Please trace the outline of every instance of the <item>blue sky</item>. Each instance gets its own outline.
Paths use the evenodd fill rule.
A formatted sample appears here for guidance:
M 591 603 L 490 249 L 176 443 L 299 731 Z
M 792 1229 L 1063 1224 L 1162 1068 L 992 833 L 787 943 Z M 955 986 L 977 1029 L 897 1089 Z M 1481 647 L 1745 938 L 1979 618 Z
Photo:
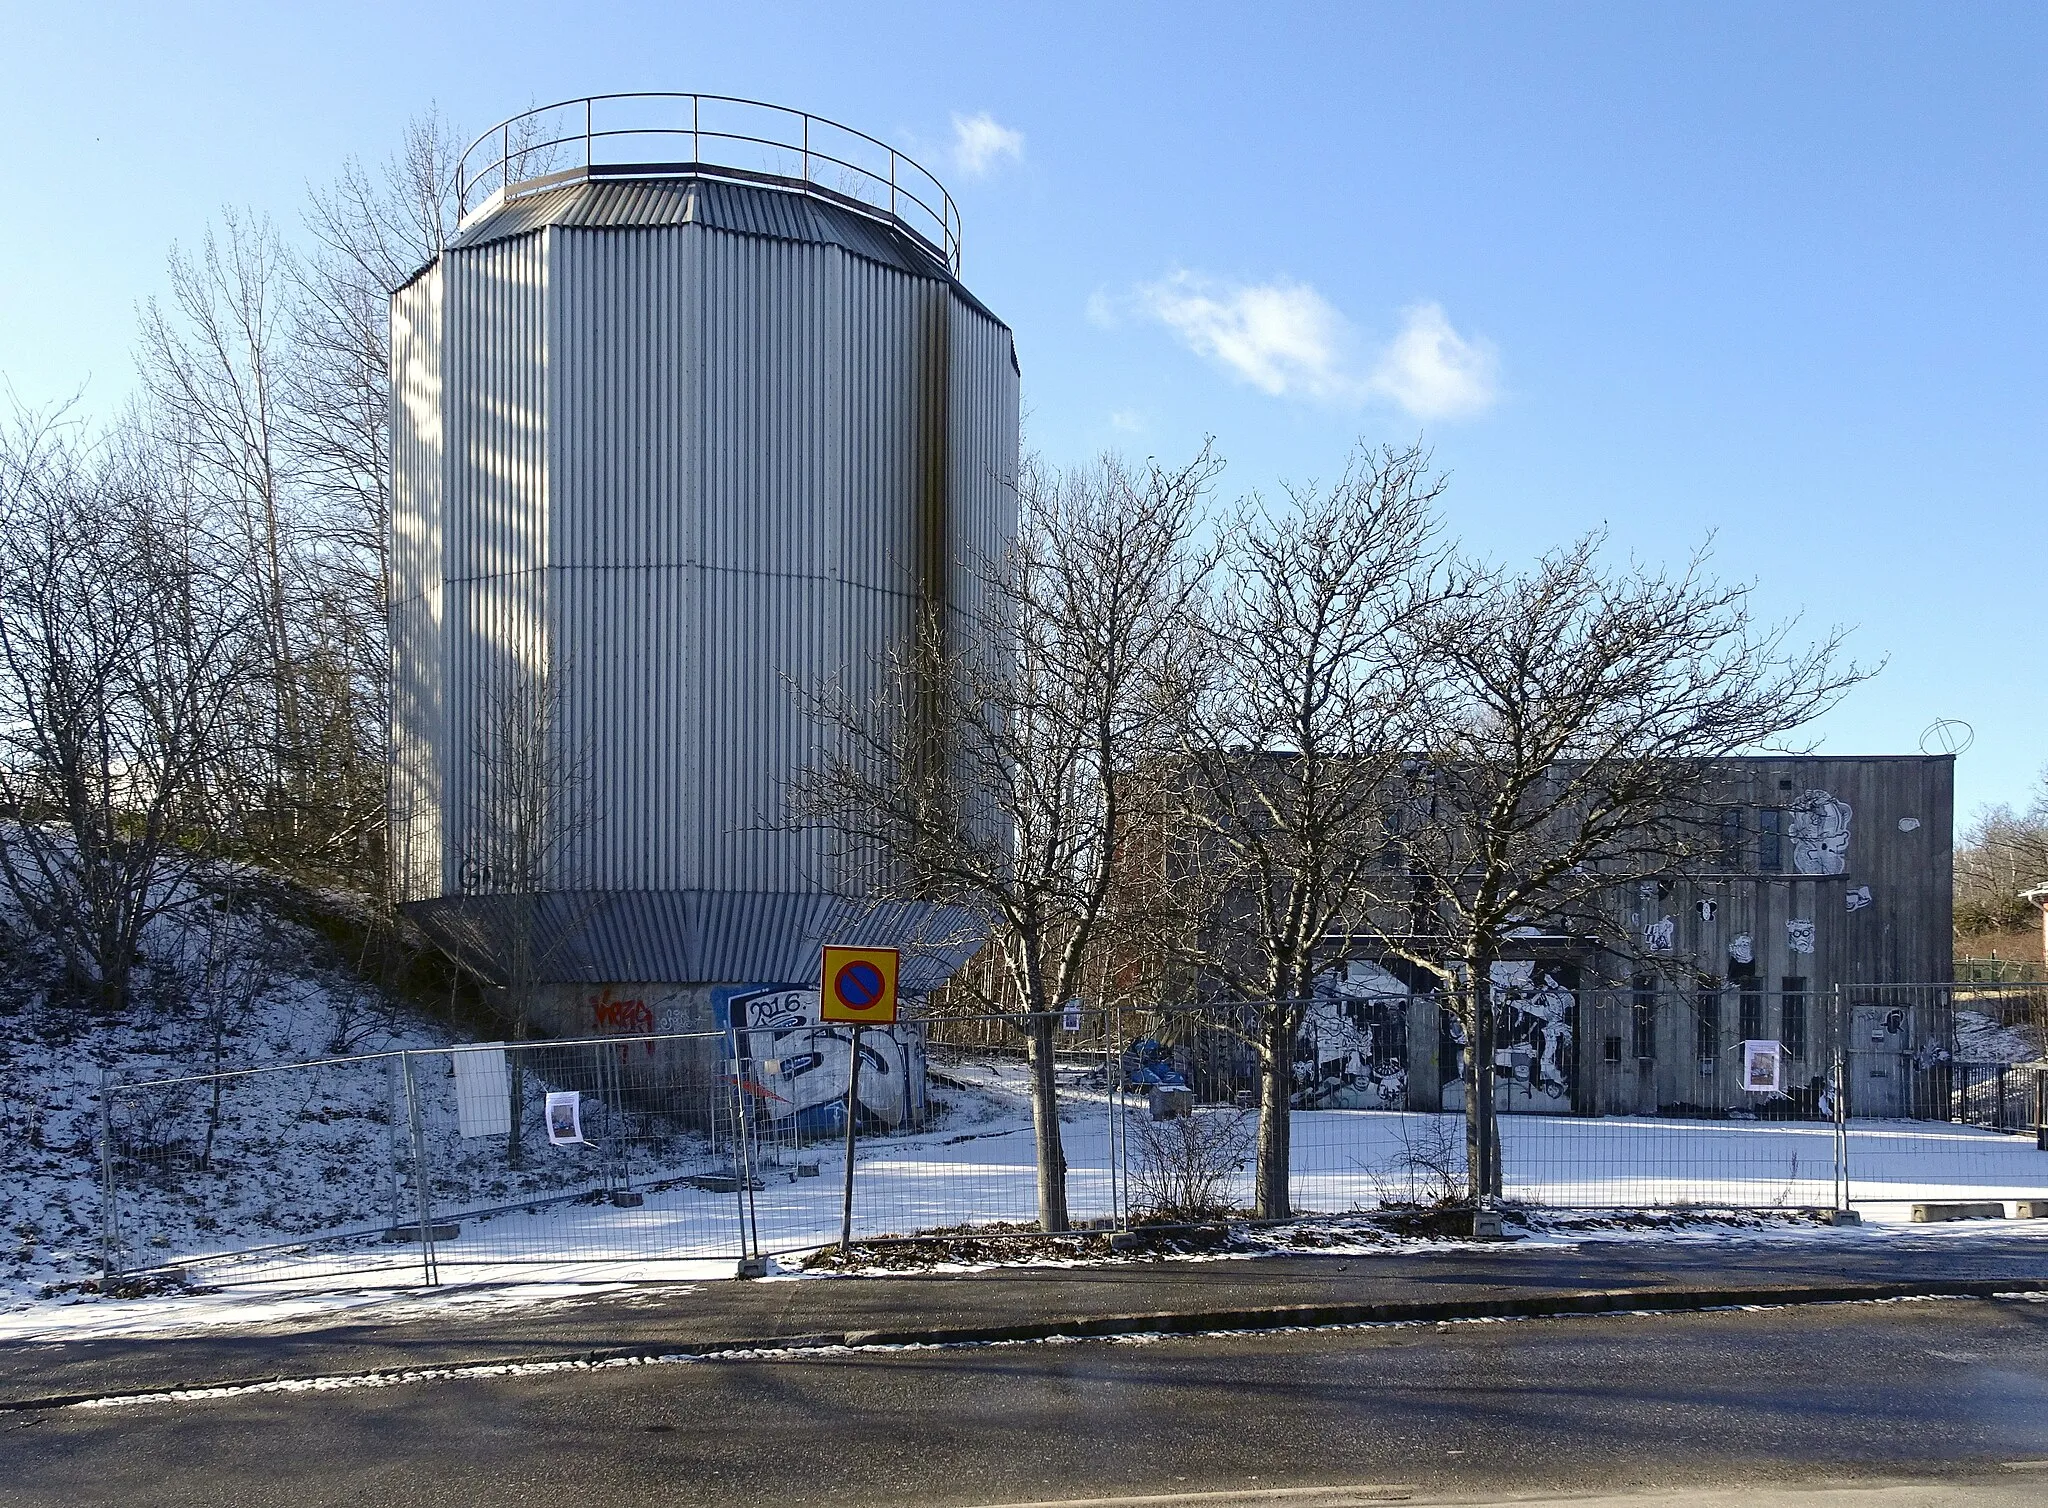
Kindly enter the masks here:
M 1723 573 L 1756 580 L 1769 610 L 1854 626 L 1858 654 L 1891 663 L 1821 729 L 1832 751 L 1911 752 L 1934 717 L 1967 719 L 1977 740 L 1959 764 L 1959 807 L 2025 798 L 2048 757 L 2037 608 L 2048 525 L 2043 490 L 2048 362 L 2048 11 L 2021 5 L 1072 6 L 842 5 L 34 6 L 0 3 L 0 373 L 31 403 L 86 387 L 88 407 L 111 407 L 127 390 L 135 303 L 161 289 L 166 248 L 197 239 L 223 204 L 250 205 L 293 227 L 305 192 L 353 153 L 378 158 L 429 105 L 475 131 L 534 102 L 613 89 L 692 89 L 763 97 L 848 121 L 925 160 L 962 203 L 968 283 L 1017 330 L 1032 444 L 1061 461 L 1109 447 L 1176 457 L 1216 435 L 1231 492 L 1335 473 L 1352 441 L 1425 437 L 1452 476 L 1451 523 L 1472 547 L 1510 560 L 1603 524 L 1620 552 L 1677 562 L 1712 532 Z

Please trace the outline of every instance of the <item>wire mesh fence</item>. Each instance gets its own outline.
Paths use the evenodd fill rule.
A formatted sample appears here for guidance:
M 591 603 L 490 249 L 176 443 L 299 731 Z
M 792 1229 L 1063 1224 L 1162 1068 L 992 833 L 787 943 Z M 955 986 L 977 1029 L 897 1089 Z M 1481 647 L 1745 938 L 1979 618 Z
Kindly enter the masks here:
M 2002 1201 L 2039 1198 L 2048 1190 L 2042 1166 L 2048 1163 L 2048 985 L 1972 982 L 1950 985 L 1844 986 L 1837 1006 L 1844 1112 L 1849 1124 L 1845 1197 L 1860 1206 L 1929 1201 Z
M 1062 1168 L 1068 1218 L 1093 1227 L 1251 1210 L 1265 1069 L 1257 1049 L 1266 1005 L 1240 1002 L 1146 1010 L 1066 1008 L 1057 1019 L 1046 1077 L 1055 1093 L 1056 1141 L 1034 1113 L 1035 1066 L 1015 1017 L 953 1015 L 858 1033 L 859 1094 L 847 1095 L 856 1033 L 822 1023 L 419 1050 L 105 1087 L 101 1144 L 104 1255 L 109 1276 L 183 1267 L 235 1282 L 560 1270 L 647 1278 L 697 1276 L 837 1242 L 996 1227 L 1032 1229 L 1040 1218 L 1040 1153 Z M 1744 1026 L 1783 1031 L 1788 1002 L 1742 1003 L 1709 1041 L 1698 1000 L 1665 1001 L 1679 1019 L 1642 1021 L 1641 991 L 1508 997 L 1497 1030 L 1495 1094 L 1506 1203 L 1530 1206 L 1819 1208 L 1943 1199 L 2048 1199 L 2048 1059 L 2038 1051 L 2039 999 L 2022 988 L 1961 985 L 1866 988 L 1797 1001 L 1805 1036 L 1776 1090 L 1757 1090 L 1720 1062 Z M 1296 1215 L 1335 1215 L 1462 1200 L 1466 1187 L 1464 1106 L 1475 1072 L 1457 1017 L 1427 996 L 1364 993 L 1301 1002 L 1293 1058 L 1275 1078 L 1286 1109 L 1288 1206 Z M 1642 1055 L 1616 1063 L 1613 1023 Z

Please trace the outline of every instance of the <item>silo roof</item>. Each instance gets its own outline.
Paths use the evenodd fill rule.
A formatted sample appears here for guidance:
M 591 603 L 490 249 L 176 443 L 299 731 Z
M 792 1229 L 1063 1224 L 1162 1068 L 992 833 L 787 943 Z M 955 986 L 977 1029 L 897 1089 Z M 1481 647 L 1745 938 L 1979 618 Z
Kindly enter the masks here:
M 554 226 L 594 229 L 651 228 L 691 225 L 789 241 L 835 245 L 863 258 L 916 275 L 942 279 L 967 293 L 925 244 L 900 228 L 821 198 L 782 189 L 704 177 L 588 179 L 519 196 L 472 220 L 447 243 L 451 251 L 499 241 Z

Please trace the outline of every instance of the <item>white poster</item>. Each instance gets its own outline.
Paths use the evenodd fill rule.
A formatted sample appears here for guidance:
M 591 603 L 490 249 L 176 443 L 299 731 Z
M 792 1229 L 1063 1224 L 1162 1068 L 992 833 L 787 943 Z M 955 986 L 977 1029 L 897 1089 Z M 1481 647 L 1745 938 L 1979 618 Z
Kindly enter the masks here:
M 1718 906 L 1717 901 L 1711 898 L 1703 898 L 1697 902 L 1697 910 L 1702 922 L 1711 922 L 1717 914 Z
M 1062 1011 L 1062 1030 L 1069 1032 L 1079 1032 L 1082 1024 L 1082 1009 L 1080 1000 L 1076 998 L 1066 1002 Z
M 1740 933 L 1729 939 L 1728 950 L 1731 960 L 1739 964 L 1749 964 L 1754 962 L 1754 947 L 1751 935 L 1747 933 Z
M 1870 907 L 1873 901 L 1872 891 L 1868 885 L 1851 888 L 1846 894 L 1847 908 L 1851 912 Z
M 546 1123 L 549 1142 L 554 1145 L 578 1145 L 586 1143 L 580 1123 L 580 1091 L 552 1091 L 546 1097 Z
M 1787 921 L 1788 941 L 1790 950 L 1796 954 L 1814 954 L 1816 937 L 1814 920 L 1808 919 L 1793 919 Z
M 1747 1040 L 1742 1044 L 1743 1058 L 1743 1088 L 1749 1093 L 1776 1093 L 1781 1091 L 1782 1046 L 1776 1041 Z
M 1669 916 L 1664 916 L 1645 927 L 1643 936 L 1646 950 L 1655 953 L 1669 952 L 1674 948 L 1676 937 L 1676 920 Z
M 509 1075 L 507 1054 L 502 1044 L 482 1044 L 452 1050 L 459 1135 L 467 1139 L 508 1135 L 511 1128 Z

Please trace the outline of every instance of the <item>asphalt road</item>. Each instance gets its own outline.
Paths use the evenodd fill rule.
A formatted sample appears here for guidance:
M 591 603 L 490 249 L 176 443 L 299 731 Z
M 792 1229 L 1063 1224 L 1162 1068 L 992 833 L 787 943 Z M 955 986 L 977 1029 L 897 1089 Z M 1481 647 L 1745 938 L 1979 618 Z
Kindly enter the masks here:
M 12 1504 L 639 1504 L 976 1504 L 1362 1484 L 1407 1484 L 1422 1498 L 1891 1478 L 1983 1486 L 2005 1503 L 2048 1502 L 2048 1471 L 2015 1470 L 2008 1462 L 2048 1462 L 2048 1302 L 1953 1300 L 1269 1334 L 761 1357 L 233 1396 L 0 1416 L 0 1500 Z
M 41 1397 L 139 1391 L 230 1379 L 334 1373 L 469 1360 L 533 1358 L 634 1345 L 723 1349 L 736 1342 L 864 1331 L 973 1330 L 1067 1319 L 1310 1305 L 1381 1304 L 1412 1307 L 1525 1300 L 1590 1291 L 1640 1293 L 1644 1308 L 1657 1307 L 1659 1293 L 1922 1283 L 1930 1279 L 2008 1281 L 2021 1288 L 2048 1282 L 2048 1240 L 2039 1235 L 1940 1226 L 1888 1233 L 1881 1241 L 1855 1231 L 1813 1231 L 1798 1239 L 1588 1241 L 1571 1245 L 1506 1244 L 1336 1255 L 1287 1255 L 1228 1261 L 1162 1261 L 1075 1267 L 1024 1267 L 955 1274 L 799 1281 L 662 1284 L 569 1300 L 498 1303 L 482 1292 L 451 1300 L 437 1290 L 416 1289 L 346 1313 L 173 1333 L 143 1313 L 143 1333 L 116 1338 L 0 1344 L 0 1404 Z

